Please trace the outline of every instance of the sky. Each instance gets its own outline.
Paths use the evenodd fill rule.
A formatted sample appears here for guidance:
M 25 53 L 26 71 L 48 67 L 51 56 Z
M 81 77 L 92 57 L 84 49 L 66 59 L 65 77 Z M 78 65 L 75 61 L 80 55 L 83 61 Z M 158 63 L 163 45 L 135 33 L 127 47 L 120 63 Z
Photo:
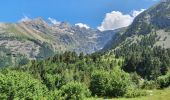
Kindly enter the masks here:
M 130 24 L 137 15 L 150 7 L 160 1 L 158 0 L 1 0 L 0 3 L 0 22 L 17 22 L 20 20 L 25 20 L 30 18 L 34 18 L 41 17 L 46 20 L 50 20 L 51 21 L 55 24 L 59 22 L 65 21 L 79 26 L 81 27 L 92 28 L 97 28 L 101 30 L 111 30 L 126 26 Z

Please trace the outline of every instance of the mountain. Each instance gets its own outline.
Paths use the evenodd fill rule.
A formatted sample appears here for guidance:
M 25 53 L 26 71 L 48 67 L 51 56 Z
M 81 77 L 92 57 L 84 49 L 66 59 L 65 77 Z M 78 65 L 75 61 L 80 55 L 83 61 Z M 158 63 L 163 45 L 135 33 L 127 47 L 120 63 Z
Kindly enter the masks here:
M 170 0 L 162 0 L 157 4 L 145 11 L 136 17 L 131 25 L 125 30 L 121 32 L 121 31 L 115 36 L 114 36 L 112 40 L 107 43 L 103 50 L 106 51 L 112 49 L 117 49 L 121 47 L 125 47 L 127 45 L 129 46 L 134 44 L 135 43 L 139 45 L 143 44 L 143 42 L 147 42 L 145 44 L 152 47 L 160 46 L 164 48 L 170 48 L 169 41 L 170 43 Z
M 11 65 L 11 63 L 20 62 L 25 63 L 30 59 L 34 60 L 47 58 L 57 53 L 61 53 L 65 51 L 74 51 L 78 53 L 82 52 L 86 54 L 89 54 L 99 50 L 103 48 L 104 46 L 111 38 L 115 33 L 115 31 L 106 31 L 102 32 L 98 30 L 82 28 L 78 26 L 72 25 L 66 22 L 63 22 L 55 24 L 50 24 L 46 21 L 45 21 L 41 18 L 37 18 L 31 20 L 23 21 L 16 23 L 0 23 L 0 66 L 4 66 Z
M 120 58 L 120 57 L 124 59 L 124 63 L 122 67 L 121 68 L 125 71 L 131 73 L 136 73 L 142 77 L 144 79 L 152 80 L 156 80 L 160 75 L 164 75 L 169 71 L 170 67 L 170 43 L 169 45 L 170 39 L 170 0 L 162 0 L 157 4 L 145 11 L 135 18 L 132 24 L 128 27 L 123 30 L 118 32 L 107 44 L 102 51 L 107 52 L 108 55 L 113 55 L 113 54 L 117 57 L 115 58 Z

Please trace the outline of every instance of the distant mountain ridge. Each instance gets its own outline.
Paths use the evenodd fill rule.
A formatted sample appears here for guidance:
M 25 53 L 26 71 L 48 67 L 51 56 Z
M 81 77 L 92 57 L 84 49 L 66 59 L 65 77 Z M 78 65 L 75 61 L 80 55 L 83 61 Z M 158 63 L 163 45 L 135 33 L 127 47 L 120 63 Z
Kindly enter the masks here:
M 98 30 L 94 29 L 91 29 L 81 28 L 78 26 L 72 25 L 66 22 L 63 22 L 55 24 L 50 24 L 39 17 L 39 18 L 23 21 L 16 23 L 0 23 L 0 55 L 2 59 L 0 59 L 1 62 L 4 62 L 5 59 L 9 59 L 5 61 L 13 61 L 9 63 L 11 63 L 15 60 L 9 60 L 17 58 L 17 60 L 21 60 L 22 57 L 30 59 L 42 59 L 47 58 L 55 54 L 56 53 L 61 53 L 65 51 L 74 51 L 78 53 L 82 52 L 86 54 L 89 54 L 99 50 L 103 48 L 106 43 L 114 36 L 115 32 L 113 31 L 106 31 L 102 32 Z M 2 66 L 4 65 L 8 65 L 9 64 L 3 63 Z

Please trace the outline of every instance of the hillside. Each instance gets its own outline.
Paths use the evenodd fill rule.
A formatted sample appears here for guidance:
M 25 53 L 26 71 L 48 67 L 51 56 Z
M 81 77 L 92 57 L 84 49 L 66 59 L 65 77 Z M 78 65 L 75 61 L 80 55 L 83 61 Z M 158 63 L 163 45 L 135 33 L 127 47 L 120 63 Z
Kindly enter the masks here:
M 74 51 L 78 53 L 82 52 L 86 54 L 90 54 L 103 48 L 104 46 L 111 38 L 115 33 L 114 31 L 110 31 L 100 32 L 99 30 L 91 29 L 81 28 L 78 26 L 72 25 L 66 22 L 62 22 L 57 24 L 50 24 L 46 21 L 41 18 L 37 18 L 32 20 L 17 22 L 19 23 L 0 23 L 0 58 L 1 56 L 0 62 L 0 66 L 7 66 L 18 62 L 23 64 L 27 62 L 29 58 L 30 59 L 44 59 L 49 57 L 52 56 L 57 53 L 61 53 L 65 51 Z
M 130 73 L 134 72 L 141 76 L 142 78 L 150 80 L 155 80 L 159 75 L 163 75 L 167 73 L 167 72 L 170 68 L 170 43 L 169 45 L 170 39 L 170 23 L 169 25 L 170 19 L 170 0 L 165 0 L 167 1 L 161 1 L 157 4 L 147 10 L 146 10 L 135 18 L 132 24 L 126 29 L 122 31 L 119 31 L 107 44 L 102 51 L 107 52 L 114 53 L 118 58 L 122 56 L 125 60 L 125 62 L 122 68 L 123 70 Z
M 153 36 L 151 41 L 154 41 L 153 46 L 153 47 L 158 46 L 160 46 L 166 48 L 170 48 L 169 42 L 170 40 L 170 1 L 168 0 L 162 0 L 162 1 L 145 11 L 136 17 L 133 22 L 127 29 L 126 31 L 118 35 L 117 37 L 113 37 L 112 41 L 108 43 L 109 44 L 105 46 L 104 50 L 114 49 L 122 46 L 126 44 L 126 43 L 131 44 L 136 43 L 140 45 L 140 42 L 145 38 L 143 37 L 148 37 L 151 35 Z M 151 46 L 150 44 L 149 46 Z

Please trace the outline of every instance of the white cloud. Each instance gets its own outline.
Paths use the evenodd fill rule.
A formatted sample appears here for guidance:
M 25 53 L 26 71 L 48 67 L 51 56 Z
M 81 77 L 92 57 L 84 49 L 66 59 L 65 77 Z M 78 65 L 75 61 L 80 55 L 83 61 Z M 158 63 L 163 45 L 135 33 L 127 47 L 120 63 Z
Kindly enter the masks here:
M 26 22 L 31 20 L 29 17 L 25 16 L 18 21 L 20 22 Z
M 75 24 L 75 26 L 79 26 L 80 28 L 84 28 L 88 29 L 91 28 L 87 25 L 82 23 L 79 23 Z
M 100 27 L 97 28 L 102 31 L 107 30 L 111 30 L 118 29 L 119 28 L 128 26 L 131 22 L 132 24 L 133 19 L 134 18 L 129 15 L 123 15 L 121 12 L 117 11 L 112 11 L 111 13 L 107 13 Z
M 56 20 L 57 19 L 51 18 L 49 17 L 48 20 L 53 24 L 59 24 L 62 23 Z
M 142 9 L 139 11 L 134 10 L 132 13 L 133 14 L 123 14 L 122 12 L 116 11 L 112 11 L 111 13 L 107 13 L 102 23 L 100 24 L 102 25 L 97 28 L 102 31 L 108 30 L 112 30 L 117 29 L 122 27 L 126 27 L 128 26 L 133 22 L 134 18 L 142 12 L 145 10 L 143 9 Z

